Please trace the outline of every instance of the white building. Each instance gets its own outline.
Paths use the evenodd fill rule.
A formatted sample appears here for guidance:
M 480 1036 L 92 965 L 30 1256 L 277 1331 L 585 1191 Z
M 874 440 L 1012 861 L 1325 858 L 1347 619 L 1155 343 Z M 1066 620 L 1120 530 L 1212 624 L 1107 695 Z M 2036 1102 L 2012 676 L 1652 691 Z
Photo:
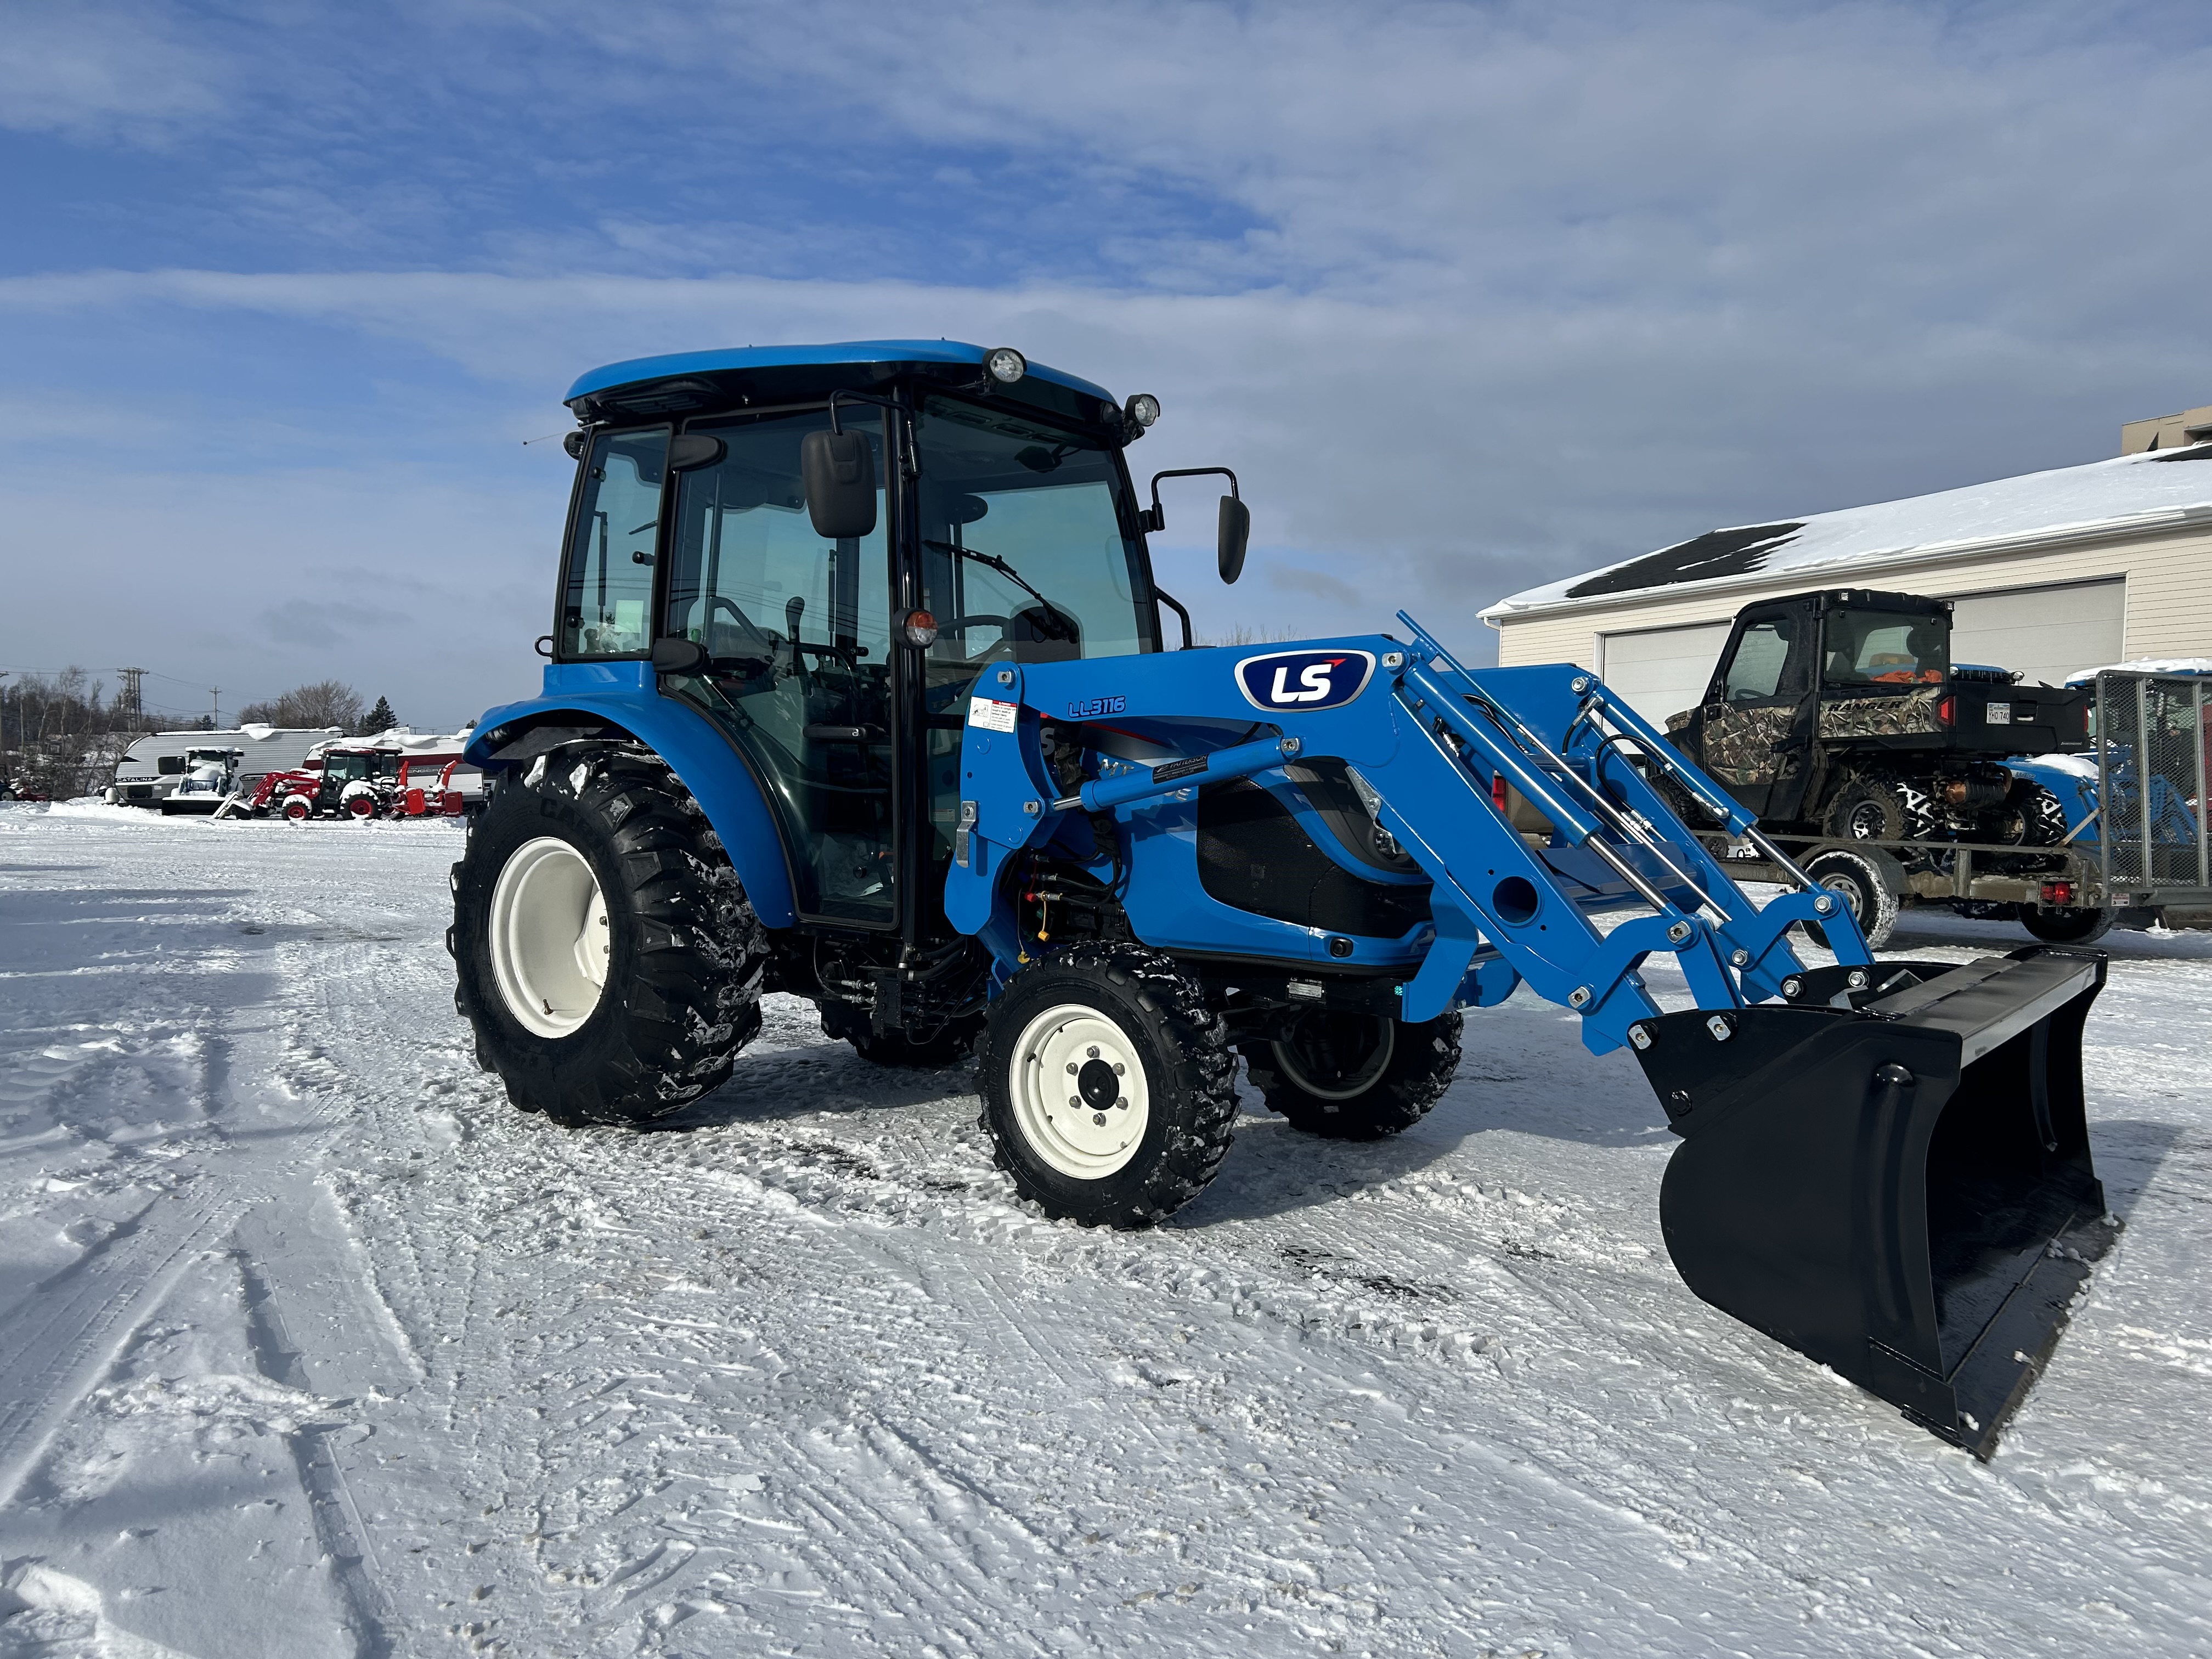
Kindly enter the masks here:
M 2021 670 L 2028 681 L 2057 684 L 2076 670 L 2140 658 L 2212 658 L 2212 409 L 2129 425 L 2124 434 L 2131 452 L 2112 459 L 1792 520 L 1720 529 L 1636 559 L 1514 594 L 1482 613 L 1499 632 L 1502 665 L 1571 660 L 1591 669 L 1655 722 L 1698 701 L 1736 611 L 1751 601 L 1820 587 L 1856 586 L 1948 598 L 1955 601 L 1953 659 Z

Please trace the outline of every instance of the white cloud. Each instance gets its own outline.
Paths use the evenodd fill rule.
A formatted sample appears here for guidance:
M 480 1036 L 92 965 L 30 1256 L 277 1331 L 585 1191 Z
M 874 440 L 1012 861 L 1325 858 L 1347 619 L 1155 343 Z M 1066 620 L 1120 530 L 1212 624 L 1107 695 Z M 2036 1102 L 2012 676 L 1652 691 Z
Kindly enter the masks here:
M 21 3 L 0 5 L 0 127 L 27 132 L 52 131 L 80 139 L 159 142 L 180 126 L 201 125 L 224 111 L 231 74 L 224 58 L 191 42 L 187 21 L 172 6 L 125 3 Z

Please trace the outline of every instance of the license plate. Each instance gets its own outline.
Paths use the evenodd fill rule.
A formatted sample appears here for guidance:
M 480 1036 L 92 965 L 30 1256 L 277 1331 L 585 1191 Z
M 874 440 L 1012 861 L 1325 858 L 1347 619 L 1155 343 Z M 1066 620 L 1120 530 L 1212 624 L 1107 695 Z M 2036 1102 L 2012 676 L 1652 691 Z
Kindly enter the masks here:
M 1986 705 L 1985 723 L 1994 725 L 2008 725 L 2012 723 L 2012 705 L 2008 702 L 1990 702 Z

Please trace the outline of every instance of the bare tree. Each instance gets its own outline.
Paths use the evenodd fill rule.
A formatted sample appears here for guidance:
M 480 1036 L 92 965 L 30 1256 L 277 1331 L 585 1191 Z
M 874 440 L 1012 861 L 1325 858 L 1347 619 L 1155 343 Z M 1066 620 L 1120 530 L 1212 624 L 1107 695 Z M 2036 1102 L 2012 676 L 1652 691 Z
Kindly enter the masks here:
M 311 728 L 337 726 L 350 732 L 360 725 L 364 708 L 361 696 L 350 687 L 334 679 L 296 686 L 272 701 L 249 704 L 240 714 L 240 724 L 265 724 L 279 727 Z
M 104 686 L 73 665 L 52 678 L 26 673 L 0 679 L 0 787 L 10 793 L 65 799 L 96 790 L 112 780 L 114 765 L 133 737 L 147 727 L 143 716 L 125 707 L 103 702 Z

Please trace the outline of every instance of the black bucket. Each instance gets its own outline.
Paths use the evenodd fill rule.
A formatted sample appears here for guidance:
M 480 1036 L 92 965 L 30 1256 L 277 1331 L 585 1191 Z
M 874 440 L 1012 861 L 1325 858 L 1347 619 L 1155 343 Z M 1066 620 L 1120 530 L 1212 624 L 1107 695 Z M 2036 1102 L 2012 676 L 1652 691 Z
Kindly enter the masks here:
M 1825 968 L 1792 976 L 1788 1004 L 1671 1014 L 1641 1024 L 1638 1056 L 1684 1144 L 1671 1158 L 1661 1190 L 1662 1228 L 1676 1268 L 1698 1296 L 1881 1396 L 1942 1437 L 1984 1458 L 2057 1342 L 2074 1298 L 2115 1233 L 2087 1149 L 2081 1080 L 2081 1030 L 2106 975 L 2101 952 L 2036 946 L 1966 964 L 1887 962 L 1868 969 Z

